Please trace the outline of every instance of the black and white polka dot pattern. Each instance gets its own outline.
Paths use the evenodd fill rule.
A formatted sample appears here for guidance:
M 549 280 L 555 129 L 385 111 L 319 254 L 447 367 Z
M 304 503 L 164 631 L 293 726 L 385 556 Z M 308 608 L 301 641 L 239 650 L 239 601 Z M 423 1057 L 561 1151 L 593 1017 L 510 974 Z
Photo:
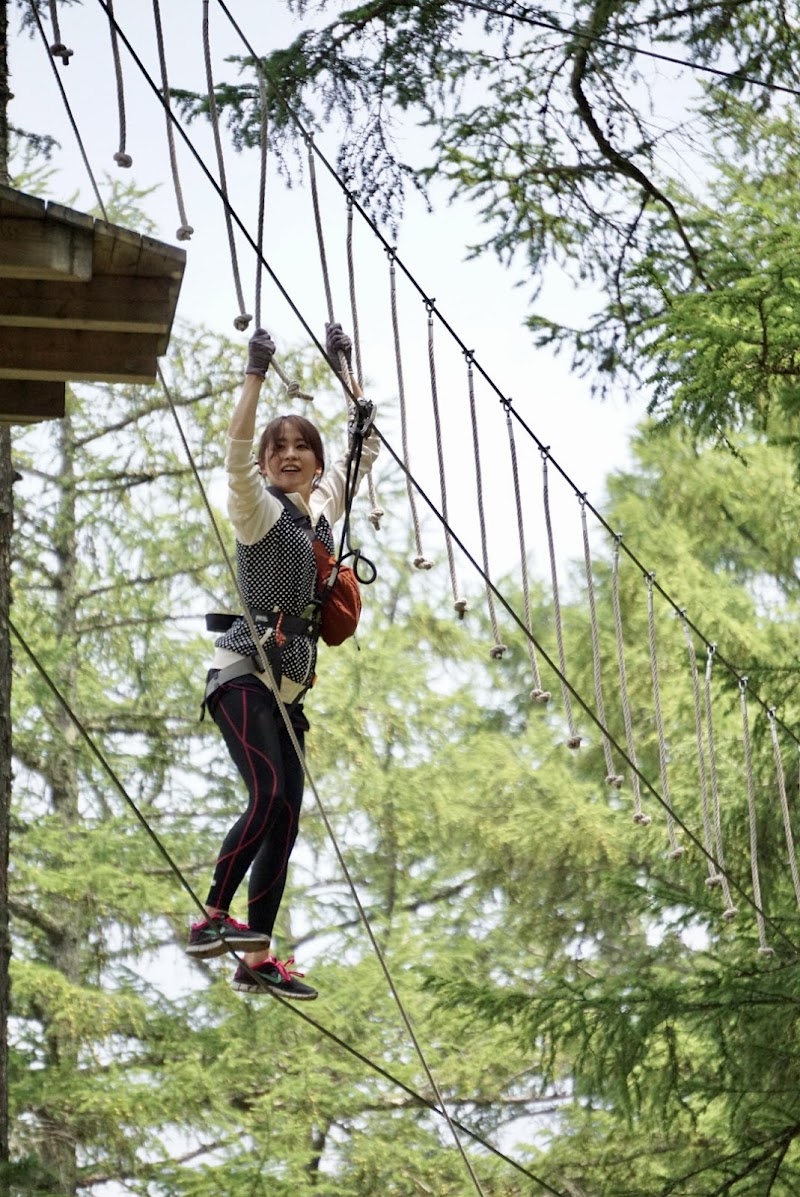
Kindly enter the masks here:
M 299 617 L 313 600 L 317 575 L 315 557 L 309 536 L 293 520 L 285 509 L 263 538 L 252 545 L 236 542 L 239 584 L 249 606 L 270 611 L 277 608 L 288 614 Z M 316 645 L 310 638 L 299 636 L 290 640 L 282 654 L 282 672 L 290 680 L 302 686 L 313 676 L 316 658 Z M 228 632 L 216 640 L 216 646 L 245 656 L 258 654 L 245 618 L 239 617 Z M 320 515 L 316 525 L 316 534 L 330 552 L 334 551 L 332 530 L 326 518 Z

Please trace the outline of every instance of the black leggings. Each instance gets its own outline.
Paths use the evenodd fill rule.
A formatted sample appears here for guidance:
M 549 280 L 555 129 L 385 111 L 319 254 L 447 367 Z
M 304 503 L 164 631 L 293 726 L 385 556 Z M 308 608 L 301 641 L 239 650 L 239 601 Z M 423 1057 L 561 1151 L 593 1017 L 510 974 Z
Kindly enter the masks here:
M 250 799 L 247 808 L 225 836 L 206 905 L 228 912 L 235 894 L 251 864 L 248 898 L 248 923 L 253 929 L 271 935 L 285 886 L 288 863 L 297 835 L 304 780 L 303 769 L 271 692 L 256 678 L 246 677 L 224 684 L 212 697 L 208 707 L 222 733 L 231 756 L 247 786 Z M 302 750 L 308 724 L 300 708 L 295 708 L 291 722 Z

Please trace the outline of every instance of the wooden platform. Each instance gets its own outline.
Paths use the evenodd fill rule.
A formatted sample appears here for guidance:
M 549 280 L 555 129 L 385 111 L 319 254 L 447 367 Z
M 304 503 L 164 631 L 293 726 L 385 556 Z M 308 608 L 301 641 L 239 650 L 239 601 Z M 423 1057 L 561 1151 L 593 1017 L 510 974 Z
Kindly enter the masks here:
M 157 359 L 166 352 L 185 266 L 185 251 L 73 210 L 0 186 L 0 422 L 25 423 L 64 415 L 64 381 L 98 381 L 148 384 L 156 378 Z

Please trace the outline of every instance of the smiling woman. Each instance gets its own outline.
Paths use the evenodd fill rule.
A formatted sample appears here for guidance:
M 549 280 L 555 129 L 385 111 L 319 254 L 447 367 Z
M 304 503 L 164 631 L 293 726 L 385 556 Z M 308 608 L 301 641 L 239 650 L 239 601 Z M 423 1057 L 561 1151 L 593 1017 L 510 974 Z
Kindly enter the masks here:
M 204 699 L 248 788 L 249 803 L 222 843 L 206 905 L 208 918 L 192 927 L 186 951 L 194 959 L 219 955 L 232 948 L 246 953 L 233 978 L 233 988 L 246 992 L 270 992 L 293 999 L 312 1000 L 318 993 L 270 952 L 270 939 L 285 885 L 289 858 L 297 835 L 304 780 L 303 765 L 279 706 L 277 695 L 286 709 L 301 754 L 308 725 L 301 702 L 314 678 L 319 621 L 317 617 L 318 561 L 314 540 L 333 555 L 333 525 L 345 513 L 351 452 L 336 462 L 326 476 L 323 444 L 316 428 L 302 416 L 284 415 L 268 423 L 253 457 L 258 398 L 276 346 L 266 331 L 258 328 L 250 342 L 246 375 L 230 425 L 226 465 L 228 473 L 228 510 L 236 532 L 239 587 L 251 617 L 237 616 L 218 639 Z M 362 432 L 357 424 L 350 435 L 361 442 L 356 487 L 377 456 L 379 440 L 372 426 Z M 330 362 L 341 361 L 350 375 L 351 342 L 337 324 L 326 329 L 326 349 Z M 230 905 L 249 868 L 248 924 L 230 918 Z M 356 400 L 362 399 L 361 387 L 349 376 L 347 383 Z M 274 684 L 265 684 L 264 657 Z

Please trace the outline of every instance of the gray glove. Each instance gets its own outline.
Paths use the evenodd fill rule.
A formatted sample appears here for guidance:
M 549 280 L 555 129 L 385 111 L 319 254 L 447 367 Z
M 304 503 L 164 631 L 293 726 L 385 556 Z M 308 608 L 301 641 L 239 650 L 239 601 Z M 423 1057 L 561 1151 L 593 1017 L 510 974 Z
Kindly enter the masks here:
M 257 375 L 264 378 L 268 369 L 276 348 L 268 331 L 262 328 L 257 328 L 250 340 L 248 347 L 248 359 L 245 373 Z
M 331 323 L 325 325 L 326 333 L 325 343 L 327 359 L 338 375 L 340 371 L 339 352 L 343 353 L 349 370 L 352 373 L 352 341 L 343 331 L 340 323 Z

